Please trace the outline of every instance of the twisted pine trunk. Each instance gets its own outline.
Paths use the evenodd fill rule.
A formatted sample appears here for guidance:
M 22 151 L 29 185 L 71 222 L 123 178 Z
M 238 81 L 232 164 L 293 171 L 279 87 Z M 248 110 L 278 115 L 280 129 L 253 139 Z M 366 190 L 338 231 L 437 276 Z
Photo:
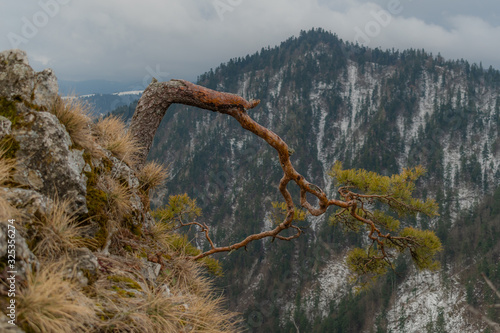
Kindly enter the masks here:
M 278 152 L 280 163 L 284 173 L 279 185 L 279 189 L 287 205 L 287 213 L 282 223 L 270 230 L 255 234 L 249 235 L 241 241 L 228 246 L 216 247 L 211 240 L 208 226 L 195 222 L 191 223 L 198 225 L 205 233 L 207 239 L 211 245 L 211 249 L 192 258 L 198 259 L 214 253 L 230 251 L 243 247 L 252 241 L 268 237 L 277 238 L 283 240 L 290 240 L 298 237 L 303 233 L 300 228 L 292 224 L 294 218 L 295 206 L 287 187 L 291 181 L 296 183 L 300 188 L 300 203 L 314 216 L 323 214 L 330 205 L 334 205 L 344 208 L 349 208 L 353 203 L 327 198 L 325 193 L 318 187 L 310 183 L 295 170 L 291 162 L 288 146 L 277 134 L 254 121 L 246 111 L 257 106 L 260 101 L 256 100 L 248 101 L 241 97 L 234 94 L 219 92 L 193 84 L 183 80 L 172 80 L 168 82 L 158 82 L 155 78 L 143 94 L 138 104 L 131 123 L 130 131 L 142 147 L 138 157 L 137 168 L 139 169 L 143 167 L 152 144 L 155 133 L 168 107 L 173 103 L 189 105 L 229 115 L 237 120 L 243 128 L 262 138 Z M 315 208 L 308 202 L 306 196 L 307 192 L 313 195 L 319 200 L 319 207 Z M 279 235 L 283 230 L 293 228 L 296 234 L 286 237 Z
M 248 102 L 243 98 L 234 94 L 219 92 L 202 87 L 183 80 L 173 80 L 166 82 L 158 82 L 155 78 L 144 92 L 139 101 L 131 122 L 130 131 L 142 148 L 138 155 L 137 168 L 142 168 L 145 163 L 148 154 L 150 150 L 156 131 L 168 108 L 172 103 L 176 103 L 188 105 L 226 114 L 232 110 L 247 110 L 253 108 L 259 104 L 259 101 L 252 100 Z

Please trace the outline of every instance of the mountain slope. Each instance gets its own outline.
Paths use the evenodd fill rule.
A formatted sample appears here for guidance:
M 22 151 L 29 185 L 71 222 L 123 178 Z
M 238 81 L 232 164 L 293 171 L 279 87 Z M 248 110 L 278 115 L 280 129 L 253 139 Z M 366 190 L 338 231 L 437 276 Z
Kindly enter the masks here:
M 422 164 L 429 171 L 419 184 L 419 195 L 435 197 L 440 204 L 440 217 L 431 221 L 419 218 L 406 222 L 410 225 L 435 228 L 444 239 L 463 230 L 459 222 L 463 212 L 484 204 L 484 196 L 497 188 L 500 180 L 500 72 L 463 61 L 448 61 L 420 50 L 392 51 L 371 50 L 343 42 L 333 35 L 320 29 L 302 33 L 298 38 L 291 38 L 275 48 L 263 49 L 254 55 L 232 60 L 199 77 L 199 85 L 262 100 L 260 106 L 249 112 L 256 121 L 276 132 L 295 150 L 292 160 L 297 170 L 332 196 L 336 193 L 333 181 L 326 174 L 336 160 L 341 160 L 346 167 L 358 167 L 386 174 L 398 172 L 404 167 Z M 423 295 L 423 299 L 434 297 L 444 300 L 420 314 L 401 315 L 402 302 L 416 284 L 411 282 L 419 277 L 402 257 L 395 270 L 379 283 L 380 290 L 353 295 L 343 260 L 347 247 L 362 244 L 362 236 L 347 234 L 326 224 L 327 216 L 306 219 L 311 231 L 294 242 L 255 242 L 245 250 L 217 257 L 225 261 L 226 275 L 222 283 L 235 308 L 243 312 L 245 321 L 253 331 L 287 332 L 296 326 L 304 330 L 332 332 L 332 327 L 338 327 L 339 332 L 390 331 L 399 328 L 418 333 L 435 322 L 439 316 L 445 319 L 447 330 L 471 332 L 476 329 L 467 321 L 456 319 L 465 316 L 463 311 L 452 310 L 450 304 L 467 302 L 471 296 L 482 297 L 469 290 L 463 276 L 470 277 L 484 269 L 475 265 L 478 242 L 471 244 L 467 254 L 476 253 L 470 265 L 463 263 L 464 249 L 449 251 L 454 245 L 445 242 L 444 270 L 428 279 L 428 288 L 441 289 L 446 281 L 453 280 L 448 299 L 439 294 Z M 280 199 L 277 187 L 280 177 L 280 167 L 274 151 L 227 117 L 188 107 L 169 108 L 157 135 L 149 157 L 171 163 L 172 177 L 164 193 L 168 195 L 186 192 L 202 207 L 205 221 L 212 227 L 217 243 L 228 243 L 240 240 L 246 235 L 269 228 L 270 202 Z M 493 260 L 496 249 L 489 247 L 488 257 Z M 493 233 L 491 242 L 498 242 L 498 233 Z M 205 246 L 200 236 L 198 246 Z M 478 233 L 478 238 L 489 234 Z

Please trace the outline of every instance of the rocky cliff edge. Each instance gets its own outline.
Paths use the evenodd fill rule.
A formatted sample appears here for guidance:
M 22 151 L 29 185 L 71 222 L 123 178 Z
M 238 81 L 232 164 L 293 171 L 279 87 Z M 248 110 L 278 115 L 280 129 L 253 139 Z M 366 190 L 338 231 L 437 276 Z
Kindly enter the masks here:
M 20 50 L 10 50 L 0 53 L 0 258 L 0 276 L 3 282 L 0 286 L 0 332 L 232 332 L 236 330 L 234 314 L 224 311 L 220 297 L 215 297 L 204 267 L 215 262 L 196 263 L 185 258 L 186 247 L 192 249 L 183 237 L 174 233 L 164 221 L 155 221 L 149 209 L 149 191 L 168 176 L 164 168 L 153 162 L 138 172 L 134 168 L 134 155 L 138 148 L 120 120 L 110 117 L 96 121 L 90 118 L 88 108 L 75 99 L 59 97 L 56 77 L 50 69 L 36 73 L 29 65 L 26 53 Z

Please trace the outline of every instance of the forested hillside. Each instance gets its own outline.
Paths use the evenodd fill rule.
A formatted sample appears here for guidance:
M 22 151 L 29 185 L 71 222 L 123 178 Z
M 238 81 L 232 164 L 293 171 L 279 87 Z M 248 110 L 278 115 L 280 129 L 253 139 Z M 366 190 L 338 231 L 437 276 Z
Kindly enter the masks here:
M 231 307 L 243 312 L 247 327 L 253 332 L 313 332 L 475 332 L 485 327 L 466 310 L 467 303 L 477 307 L 496 301 L 478 277 L 483 271 L 496 285 L 500 285 L 500 227 L 499 223 L 500 191 L 500 71 L 462 60 L 448 60 L 421 50 L 389 50 L 369 49 L 344 42 L 331 33 L 318 29 L 302 33 L 273 48 L 264 48 L 255 54 L 232 60 L 200 76 L 198 84 L 214 89 L 261 100 L 260 106 L 249 112 L 255 120 L 277 133 L 294 149 L 292 160 L 297 170 L 326 191 L 331 198 L 336 192 L 334 181 L 326 174 L 338 159 L 347 167 L 362 168 L 388 175 L 400 172 L 403 168 L 422 165 L 429 171 L 418 183 L 418 196 L 435 198 L 440 206 L 440 217 L 431 220 L 419 217 L 405 221 L 409 225 L 435 229 L 445 246 L 441 258 L 442 269 L 435 273 L 416 273 L 407 257 L 397 259 L 395 269 L 379 280 L 375 287 L 357 294 L 349 283 L 344 257 L 347 249 L 362 245 L 362 236 L 346 232 L 341 227 L 328 225 L 328 216 L 309 217 L 301 224 L 308 227 L 306 234 L 291 242 L 265 240 L 252 243 L 244 250 L 218 256 L 224 263 L 225 275 L 219 282 L 231 300 Z M 203 209 L 203 221 L 212 227 L 217 244 L 226 244 L 240 240 L 245 236 L 268 228 L 271 224 L 272 202 L 280 199 L 277 186 L 282 173 L 276 155 L 263 141 L 245 131 L 232 119 L 208 111 L 185 107 L 171 107 L 158 131 L 149 157 L 171 165 L 171 179 L 154 204 L 163 205 L 170 195 L 186 192 Z M 206 246 L 201 236 L 191 231 L 200 247 Z M 491 309 L 490 316 L 499 316 Z

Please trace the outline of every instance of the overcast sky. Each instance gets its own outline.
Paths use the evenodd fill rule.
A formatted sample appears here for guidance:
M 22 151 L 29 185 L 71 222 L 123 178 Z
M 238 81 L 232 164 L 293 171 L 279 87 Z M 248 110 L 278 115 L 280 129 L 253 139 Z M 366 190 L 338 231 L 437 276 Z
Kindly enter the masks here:
M 491 65 L 500 70 L 500 0 L 374 0 L 370 1 L 356 0 L 151 0 L 52 0 L 14 1 L 0 0 L 0 51 L 15 47 L 27 50 L 32 66 L 38 70 L 49 67 L 54 69 L 59 79 L 70 80 L 100 79 L 122 81 L 149 81 L 152 74 L 161 80 L 180 78 L 195 81 L 197 76 L 231 58 L 255 53 L 263 47 L 274 46 L 293 35 L 298 36 L 300 31 L 318 27 L 336 33 L 340 38 L 372 47 L 403 49 L 410 48 L 421 48 L 449 59 L 463 58 L 473 62 L 482 61 L 484 68 Z

